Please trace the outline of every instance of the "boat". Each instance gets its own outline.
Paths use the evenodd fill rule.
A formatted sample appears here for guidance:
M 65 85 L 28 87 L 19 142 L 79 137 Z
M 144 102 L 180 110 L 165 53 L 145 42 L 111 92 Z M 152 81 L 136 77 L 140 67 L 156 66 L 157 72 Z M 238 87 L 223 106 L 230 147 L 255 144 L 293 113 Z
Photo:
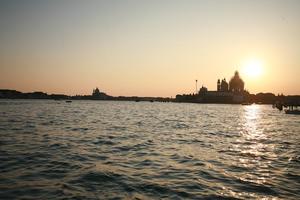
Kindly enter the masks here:
M 300 114 L 300 110 L 298 108 L 299 105 L 294 103 L 295 104 L 290 104 L 286 106 L 287 108 L 286 110 L 285 108 L 285 113 L 288 114 L 292 114 L 299 115 Z
M 281 111 L 284 109 L 285 112 L 287 114 L 291 114 L 300 115 L 300 110 L 297 108 L 300 106 L 300 102 L 277 102 L 271 107 L 276 108 Z M 283 108 L 287 108 L 285 109 Z
M 240 105 L 251 105 L 253 104 L 249 102 L 245 102 Z
M 287 114 L 291 114 L 300 115 L 300 110 L 296 109 L 294 110 L 289 109 L 285 110 L 286 115 Z
M 71 103 L 72 101 L 71 100 L 67 100 L 66 103 Z

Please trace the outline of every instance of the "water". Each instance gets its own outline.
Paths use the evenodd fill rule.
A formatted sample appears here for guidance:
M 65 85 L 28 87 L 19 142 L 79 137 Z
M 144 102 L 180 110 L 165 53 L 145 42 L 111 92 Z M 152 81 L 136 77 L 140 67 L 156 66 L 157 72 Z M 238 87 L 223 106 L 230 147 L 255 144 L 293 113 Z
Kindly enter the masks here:
M 248 106 L 234 105 L 219 105 L 131 102 L 75 101 L 69 104 L 62 101 L 40 100 L 0 100 L 0 199 L 300 199 L 300 116 L 288 115 L 273 109 L 269 106 L 257 105 Z

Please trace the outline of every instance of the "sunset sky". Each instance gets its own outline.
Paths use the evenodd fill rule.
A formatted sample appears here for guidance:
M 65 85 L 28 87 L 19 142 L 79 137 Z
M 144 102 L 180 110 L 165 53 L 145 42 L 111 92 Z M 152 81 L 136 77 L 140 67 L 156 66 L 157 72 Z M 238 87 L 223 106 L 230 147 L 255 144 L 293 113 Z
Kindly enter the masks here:
M 198 87 L 205 86 L 210 90 L 216 90 L 217 78 L 231 79 L 235 70 L 239 70 L 247 88 L 251 93 L 268 92 L 290 94 L 300 94 L 300 0 L 293 0 L 248 0 L 216 0 L 198 1 L 186 0 L 118 0 L 97 1 L 85 0 L 44 0 L 0 1 L 0 89 L 14 89 L 25 92 L 42 91 L 49 93 L 80 94 L 90 94 L 97 85 L 101 91 L 114 96 L 125 95 L 173 97 L 178 94 L 195 92 L 195 80 L 198 79 Z

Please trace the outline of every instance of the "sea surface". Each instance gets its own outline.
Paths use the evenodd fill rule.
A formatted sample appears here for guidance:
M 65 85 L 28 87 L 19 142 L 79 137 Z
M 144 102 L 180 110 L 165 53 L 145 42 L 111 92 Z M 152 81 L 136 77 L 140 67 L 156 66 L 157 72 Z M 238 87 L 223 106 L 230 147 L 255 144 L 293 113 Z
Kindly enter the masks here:
M 64 101 L 44 100 L 0 100 L 0 199 L 164 199 L 300 199 L 300 116 L 287 114 L 274 109 L 269 105 L 253 105 L 249 106 L 205 104 L 95 101 L 74 101 L 68 104 Z

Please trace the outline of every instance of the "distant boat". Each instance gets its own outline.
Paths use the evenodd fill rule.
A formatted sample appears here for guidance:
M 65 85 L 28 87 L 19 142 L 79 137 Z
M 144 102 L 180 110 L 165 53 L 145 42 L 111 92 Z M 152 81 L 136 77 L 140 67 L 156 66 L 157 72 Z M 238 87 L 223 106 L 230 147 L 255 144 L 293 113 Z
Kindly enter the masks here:
M 72 101 L 71 100 L 67 100 L 66 103 L 71 103 Z
M 300 115 L 300 110 L 297 108 L 300 106 L 300 102 L 286 102 L 288 103 L 282 102 L 277 102 L 271 107 L 279 109 L 281 112 L 284 108 L 288 108 L 284 110 L 286 114 L 291 114 Z
M 244 102 L 246 103 L 242 103 L 241 105 L 252 105 L 252 103 L 248 102 Z
M 285 110 L 285 113 L 288 114 L 293 114 L 300 115 L 300 110 L 296 110 L 298 109 L 294 110 L 289 109 Z

